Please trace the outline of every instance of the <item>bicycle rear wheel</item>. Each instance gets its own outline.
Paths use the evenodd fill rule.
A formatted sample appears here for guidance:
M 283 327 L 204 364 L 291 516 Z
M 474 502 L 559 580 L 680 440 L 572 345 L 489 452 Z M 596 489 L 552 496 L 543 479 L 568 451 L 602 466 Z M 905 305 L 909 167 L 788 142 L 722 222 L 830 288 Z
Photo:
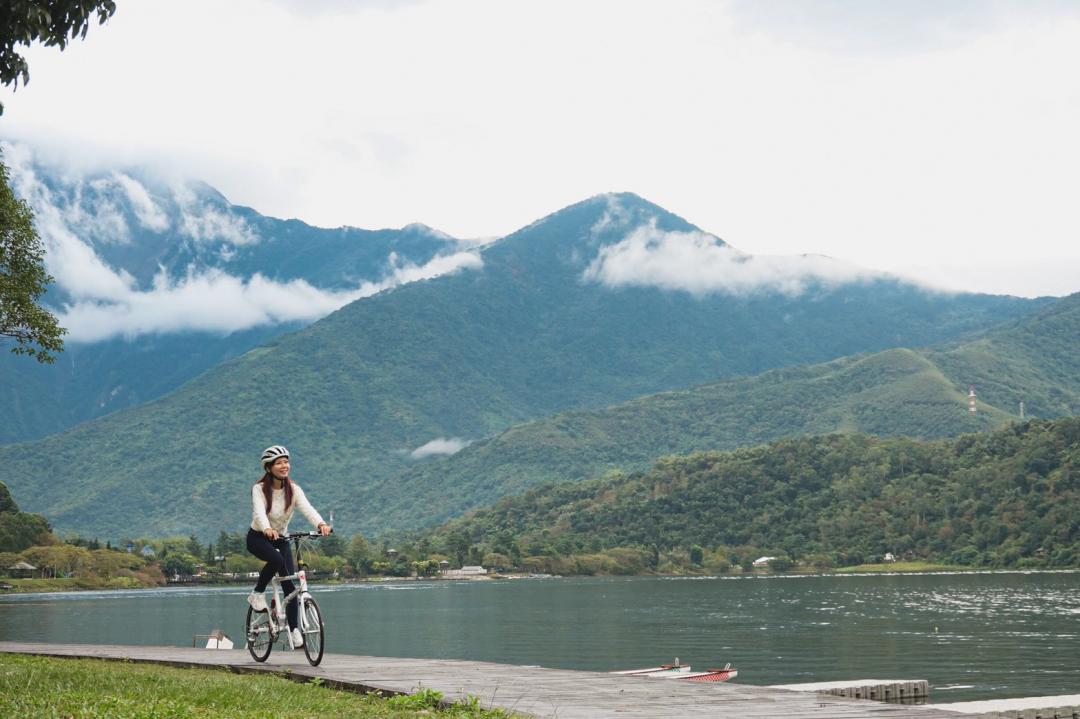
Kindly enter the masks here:
M 256 611 L 249 606 L 245 622 L 245 637 L 248 650 L 253 659 L 258 662 L 264 662 L 271 652 L 275 637 L 273 632 L 271 619 L 268 611 Z
M 324 627 L 321 618 L 321 614 L 315 601 L 310 597 L 306 597 L 302 605 L 304 642 L 303 646 L 306 657 L 312 666 L 317 666 L 321 661 L 323 654 Z

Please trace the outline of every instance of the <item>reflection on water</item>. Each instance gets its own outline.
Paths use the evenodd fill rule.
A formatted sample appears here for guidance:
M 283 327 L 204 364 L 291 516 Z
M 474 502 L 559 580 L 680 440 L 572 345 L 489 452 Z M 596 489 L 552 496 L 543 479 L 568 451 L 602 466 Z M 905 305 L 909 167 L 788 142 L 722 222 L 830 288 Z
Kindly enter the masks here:
M 1080 693 L 1080 664 L 1076 651 L 1080 627 L 1080 573 L 989 573 L 934 575 L 548 579 L 481 582 L 406 582 L 312 587 L 327 620 L 327 651 L 370 655 L 454 658 L 596 670 L 649 666 L 676 658 L 703 668 L 731 662 L 740 670 L 739 682 L 765 684 L 866 678 L 929 679 L 932 701 Z M 10 640 L 100 643 L 190 645 L 193 637 L 219 627 L 235 638 L 240 635 L 248 587 L 219 589 L 175 589 L 12 596 L 0 598 L 0 638 Z

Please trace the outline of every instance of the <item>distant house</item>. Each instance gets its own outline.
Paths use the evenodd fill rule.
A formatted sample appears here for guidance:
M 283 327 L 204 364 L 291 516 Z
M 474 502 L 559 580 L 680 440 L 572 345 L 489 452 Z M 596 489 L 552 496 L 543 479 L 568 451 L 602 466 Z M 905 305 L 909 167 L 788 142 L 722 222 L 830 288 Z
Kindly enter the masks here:
M 443 569 L 442 574 L 443 578 L 460 579 L 485 576 L 489 573 L 483 566 L 467 565 L 459 569 Z
M 20 561 L 8 568 L 8 576 L 15 578 L 28 578 L 32 577 L 33 573 L 37 568 L 24 561 Z
M 767 567 L 772 560 L 776 559 L 776 557 L 770 556 L 763 556 L 753 561 L 752 566 L 756 568 L 760 568 Z
M 895 557 L 892 552 L 887 552 L 884 556 L 884 562 L 896 562 Z
M 147 545 L 140 550 L 140 554 L 145 557 L 150 558 L 155 557 L 155 551 L 151 546 Z

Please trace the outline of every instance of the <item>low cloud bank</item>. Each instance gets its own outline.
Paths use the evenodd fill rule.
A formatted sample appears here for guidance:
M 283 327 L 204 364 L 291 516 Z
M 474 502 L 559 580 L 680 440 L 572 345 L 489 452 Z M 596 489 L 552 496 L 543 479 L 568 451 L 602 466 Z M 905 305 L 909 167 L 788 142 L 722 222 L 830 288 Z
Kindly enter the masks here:
M 700 231 L 669 232 L 658 229 L 654 221 L 631 230 L 621 241 L 602 247 L 583 274 L 585 279 L 610 287 L 643 286 L 683 291 L 696 295 L 719 293 L 739 295 L 768 292 L 797 296 L 813 285 L 835 285 L 881 278 L 885 275 L 820 255 L 774 256 L 754 256 L 745 254 L 725 244 L 716 237 Z M 605 227 L 612 222 L 609 217 Z
M 422 459 L 434 456 L 445 456 L 452 455 L 458 452 L 468 445 L 468 441 L 458 438 L 436 438 L 411 451 L 409 455 L 411 459 Z
M 184 183 L 172 183 L 165 198 L 130 176 L 116 172 L 89 180 L 76 174 L 62 177 L 63 192 L 53 190 L 38 175 L 31 151 L 23 145 L 1 144 L 16 192 L 34 208 L 37 227 L 46 248 L 45 267 L 69 299 L 54 311 L 72 342 L 94 342 L 121 336 L 130 338 L 145 334 L 196 331 L 228 333 L 262 325 L 296 321 L 313 321 L 351 302 L 406 283 L 482 266 L 480 254 L 467 250 L 437 256 L 421 266 L 403 261 L 394 253 L 388 257 L 386 274 L 379 280 L 363 282 L 350 290 L 324 291 L 301 279 L 278 283 L 259 274 L 244 278 L 213 268 L 188 268 L 184 277 L 171 277 L 161 267 L 149 288 L 141 290 L 132 274 L 105 263 L 88 240 L 113 244 L 131 241 L 130 217 L 143 228 L 156 232 L 172 231 L 197 242 L 224 242 L 221 252 L 261 240 L 244 220 Z
M 218 270 L 190 274 L 179 280 L 170 279 L 162 271 L 156 276 L 151 291 L 139 291 L 130 286 L 115 292 L 115 285 L 123 283 L 123 278 L 115 275 L 107 297 L 83 293 L 84 299 L 65 306 L 58 316 L 61 324 L 69 329 L 71 341 L 94 342 L 118 336 L 133 337 L 144 334 L 189 331 L 228 333 L 263 325 L 294 321 L 314 321 L 349 303 L 405 283 L 431 278 L 463 269 L 483 266 L 479 256 L 468 251 L 434 258 L 423 265 L 408 263 L 396 266 L 380 281 L 363 283 L 355 289 L 335 292 L 318 289 L 304 280 L 277 282 L 257 274 L 245 280 Z

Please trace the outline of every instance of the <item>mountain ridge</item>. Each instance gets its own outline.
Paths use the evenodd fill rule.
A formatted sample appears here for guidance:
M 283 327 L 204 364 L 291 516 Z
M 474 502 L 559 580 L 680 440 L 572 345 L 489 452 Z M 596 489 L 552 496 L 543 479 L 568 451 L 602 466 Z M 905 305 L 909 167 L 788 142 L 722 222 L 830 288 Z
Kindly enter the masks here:
M 247 485 L 256 478 L 253 456 L 267 444 L 284 443 L 294 451 L 296 475 L 320 509 L 333 509 L 342 531 L 375 527 L 388 492 L 409 492 L 386 481 L 411 465 L 410 453 L 440 438 L 477 439 L 520 423 L 567 410 L 602 407 L 646 394 L 889 347 L 930 344 L 1030 313 L 1042 303 L 1005 297 L 933 294 L 891 278 L 851 283 L 822 283 L 753 292 L 697 291 L 645 283 L 612 284 L 590 278 L 586 272 L 605 249 L 633 240 L 646 249 L 646 265 L 670 247 L 670 238 L 710 257 L 721 247 L 712 236 L 636 197 L 603 195 L 578 203 L 480 249 L 480 265 L 360 299 L 293 333 L 276 338 L 193 379 L 169 395 L 36 442 L 0 448 L 0 457 L 14 477 L 10 487 L 25 508 L 45 514 L 58 528 L 87 534 L 216 532 L 244 524 Z M 55 497 L 50 478 L 65 476 L 66 497 Z M 183 483 L 173 480 L 178 471 L 195 473 Z
M 612 474 L 590 481 L 549 484 L 507 497 L 434 529 L 388 537 L 406 558 L 438 553 L 491 566 L 519 566 L 531 571 L 582 574 L 605 573 L 725 573 L 735 565 L 751 571 L 751 562 L 763 555 L 780 557 L 773 570 L 796 561 L 815 570 L 880 560 L 890 552 L 898 557 L 981 567 L 1071 567 L 1080 562 L 1080 540 L 1073 517 L 1080 497 L 1074 471 L 1080 458 L 1080 417 L 1013 422 L 992 431 L 930 441 L 842 433 L 790 438 L 754 447 L 662 458 L 642 472 Z
M 472 444 L 451 457 L 417 467 L 385 481 L 409 486 L 409 504 L 383 506 L 380 520 L 398 527 L 443 521 L 506 495 L 544 484 L 591 479 L 610 471 L 644 471 L 661 456 L 734 449 L 799 435 L 849 432 L 933 439 L 996 427 L 1016 419 L 1014 397 L 1026 396 L 1028 416 L 1058 417 L 1080 413 L 1080 364 L 1072 348 L 1080 334 L 1080 293 L 1062 299 L 1025 320 L 1009 321 L 978 338 L 944 349 L 890 349 L 874 354 L 842 358 L 822 364 L 772 370 L 763 374 L 643 397 L 608 408 L 570 412 L 524 424 Z M 967 386 L 974 384 L 981 388 L 975 416 L 968 412 Z M 1016 359 L 1019 347 L 1042 346 L 1041 356 Z M 991 380 L 996 374 L 1015 378 L 1012 383 Z M 480 486 L 469 492 L 469 478 L 478 478 Z M 414 506 L 428 507 L 421 521 Z M 455 495 L 443 491 L 444 484 L 457 488 Z

